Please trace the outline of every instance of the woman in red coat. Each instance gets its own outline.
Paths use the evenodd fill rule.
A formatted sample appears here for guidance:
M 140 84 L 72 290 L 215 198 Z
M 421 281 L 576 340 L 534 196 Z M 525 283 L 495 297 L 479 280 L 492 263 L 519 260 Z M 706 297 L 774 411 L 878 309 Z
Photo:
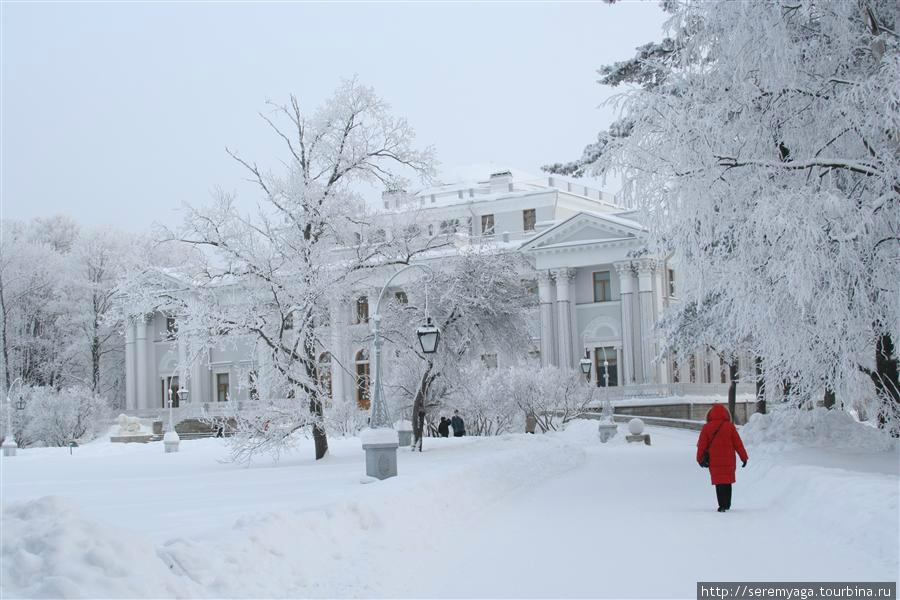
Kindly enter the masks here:
M 742 461 L 742 467 L 746 467 L 748 456 L 736 428 L 732 423 L 728 410 L 722 404 L 715 404 L 707 414 L 707 422 L 701 430 L 697 446 L 697 462 L 700 463 L 704 453 L 709 452 L 709 468 L 712 484 L 715 485 L 719 508 L 718 512 L 724 512 L 730 509 L 732 492 L 732 485 L 735 481 L 736 462 L 735 451 L 739 455 Z

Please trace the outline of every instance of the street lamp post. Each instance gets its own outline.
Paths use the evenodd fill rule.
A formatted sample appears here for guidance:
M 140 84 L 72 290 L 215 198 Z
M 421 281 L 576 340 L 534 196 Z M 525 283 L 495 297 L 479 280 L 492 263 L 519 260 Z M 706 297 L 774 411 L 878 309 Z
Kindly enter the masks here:
M 429 267 L 419 264 L 410 264 L 393 274 L 384 285 L 378 297 L 372 319 L 374 373 L 373 377 L 372 404 L 369 429 L 362 434 L 363 449 L 366 453 L 366 475 L 382 480 L 397 475 L 397 450 L 399 443 L 397 432 L 392 427 L 382 393 L 381 362 L 381 352 L 383 341 L 380 336 L 380 304 L 392 281 L 400 274 L 409 269 L 418 268 L 425 270 L 433 276 L 433 272 Z M 427 316 L 427 290 L 425 309 L 427 322 L 424 326 L 417 328 L 417 333 L 423 352 L 430 354 L 435 352 L 439 338 L 439 331 Z
M 171 453 L 178 452 L 180 438 L 174 427 L 172 410 L 173 398 L 172 388 L 168 388 L 168 405 L 169 421 L 168 428 L 163 438 L 165 453 Z M 187 393 L 180 384 L 178 392 L 179 400 L 182 400 Z
M 16 456 L 17 449 L 17 445 L 15 441 L 11 418 L 13 408 L 10 393 L 17 382 L 21 383 L 22 379 L 19 376 L 7 390 L 7 420 L 6 435 L 2 447 L 4 456 Z M 17 402 L 16 410 L 20 410 L 24 409 L 24 399 Z

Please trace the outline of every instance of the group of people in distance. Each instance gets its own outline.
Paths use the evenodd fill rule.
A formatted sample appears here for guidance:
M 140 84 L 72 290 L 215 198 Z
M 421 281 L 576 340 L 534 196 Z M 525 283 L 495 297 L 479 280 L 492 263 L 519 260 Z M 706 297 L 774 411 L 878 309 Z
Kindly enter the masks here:
M 465 434 L 465 427 L 464 422 L 458 410 L 455 410 L 453 416 L 449 419 L 443 416 L 440 417 L 440 422 L 437 428 L 438 434 L 442 437 L 449 437 L 450 432 L 450 428 L 452 428 L 454 437 L 463 437 Z

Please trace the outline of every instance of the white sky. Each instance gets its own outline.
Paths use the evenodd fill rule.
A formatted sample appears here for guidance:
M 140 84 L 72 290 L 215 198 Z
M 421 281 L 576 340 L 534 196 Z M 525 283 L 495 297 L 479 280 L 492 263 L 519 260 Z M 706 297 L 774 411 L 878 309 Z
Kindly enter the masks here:
M 491 163 L 536 172 L 546 162 L 574 159 L 613 117 L 612 109 L 597 107 L 612 92 L 595 83 L 598 66 L 632 56 L 636 46 L 660 38 L 663 14 L 656 3 L 459 4 L 371 3 L 366 4 L 234 3 L 5 3 L 0 4 L 2 44 L 2 182 L 2 218 L 26 218 L 64 213 L 86 224 L 106 224 L 140 230 L 154 221 L 173 221 L 182 203 L 205 204 L 214 186 L 246 192 L 240 167 L 223 152 L 226 145 L 264 165 L 275 166 L 283 148 L 257 115 L 267 99 L 285 101 L 292 91 L 311 110 L 332 92 L 342 78 L 357 74 L 414 125 L 420 145 L 435 145 L 440 162 L 451 172 L 456 165 Z

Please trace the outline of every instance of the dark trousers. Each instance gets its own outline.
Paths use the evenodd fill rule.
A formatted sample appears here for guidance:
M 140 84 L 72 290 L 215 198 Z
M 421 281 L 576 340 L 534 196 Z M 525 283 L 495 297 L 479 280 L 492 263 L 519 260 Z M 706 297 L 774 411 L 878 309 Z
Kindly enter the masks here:
M 454 437 L 463 437 L 465 434 L 465 432 L 463 431 L 456 432 L 455 430 L 454 435 Z
M 730 509 L 732 494 L 732 484 L 718 484 L 715 486 L 719 508 Z

